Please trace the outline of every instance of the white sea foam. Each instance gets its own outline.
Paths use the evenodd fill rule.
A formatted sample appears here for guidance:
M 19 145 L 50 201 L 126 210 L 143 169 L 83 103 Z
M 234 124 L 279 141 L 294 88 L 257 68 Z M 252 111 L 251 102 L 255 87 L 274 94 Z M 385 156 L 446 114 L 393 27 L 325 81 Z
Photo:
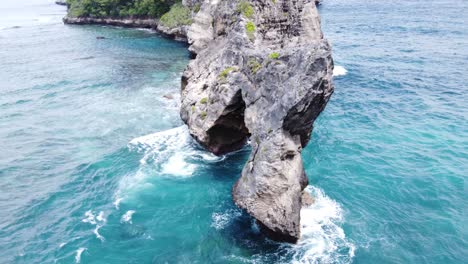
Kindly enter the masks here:
M 179 150 L 186 148 L 189 142 L 189 137 L 188 130 L 183 126 L 164 131 L 155 133 L 140 137 L 136 138 L 129 142 L 129 148 L 144 153 L 143 157 L 140 161 L 141 164 L 146 164 L 149 162 L 161 163 L 165 162 Z
M 231 209 L 221 213 L 220 212 L 216 212 L 212 214 L 212 222 L 211 226 L 218 230 L 224 229 L 234 218 L 241 216 L 241 210 Z
M 134 210 L 131 210 L 127 211 L 123 216 L 122 214 L 121 221 L 122 222 L 127 222 L 131 224 L 132 222 L 132 217 L 135 212 L 137 211 Z
M 95 230 L 94 228 L 93 233 L 97 236 L 95 237 L 103 242 L 105 241 L 105 239 L 101 234 L 100 236 L 99 229 L 103 226 L 97 225 L 96 224 Z
M 131 151 L 136 151 L 142 154 L 140 161 L 140 169 L 134 174 L 128 175 L 121 180 L 116 196 L 114 204 L 117 208 L 120 201 L 127 198 L 129 191 L 152 186 L 152 183 L 148 180 L 149 176 L 163 176 L 180 177 L 184 178 L 192 176 L 200 162 L 217 162 L 225 158 L 223 157 L 218 157 L 201 149 L 194 142 L 191 137 L 186 126 L 182 126 L 164 131 L 151 134 L 133 139 L 129 142 L 128 147 Z
M 116 209 L 119 209 L 120 204 L 123 199 L 124 198 L 116 198 L 116 199 L 113 203 Z
M 343 215 L 343 211 L 339 204 L 324 194 L 322 190 L 316 187 L 309 186 L 305 189 L 314 197 L 315 201 L 310 207 L 302 208 L 301 213 L 301 232 L 302 236 L 296 245 L 284 244 L 285 249 L 289 251 L 292 255 L 292 260 L 280 260 L 281 264 L 285 261 L 289 263 L 305 264 L 334 263 L 351 263 L 354 256 L 355 246 L 346 237 L 341 225 L 344 220 Z M 219 230 L 226 228 L 235 218 L 241 216 L 241 211 L 232 209 L 221 212 L 212 213 L 212 222 L 211 226 Z M 253 263 L 265 263 L 264 255 L 254 257 Z M 253 220 L 252 222 L 252 228 L 256 234 L 260 232 L 259 228 Z M 230 255 L 227 259 L 233 259 Z
M 96 220 L 102 222 L 106 222 L 106 217 L 105 219 L 104 213 L 105 212 L 101 211 L 100 212 L 96 218 Z
M 85 212 L 85 218 L 81 220 L 83 221 L 81 222 L 88 223 L 96 226 L 97 222 L 106 222 L 106 219 L 103 211 L 100 211 L 98 215 L 96 216 L 92 210 L 89 210 Z
M 59 248 L 62 248 L 68 243 L 64 242 L 62 243 L 60 243 Z
M 321 189 L 310 186 L 305 189 L 312 194 L 315 200 L 314 204 L 301 210 L 301 231 L 302 235 L 297 245 L 292 246 L 294 253 L 294 263 L 350 263 L 354 255 L 355 246 L 347 240 L 344 231 L 340 225 L 343 220 L 343 215 L 342 210 L 339 204 L 325 195 Z
M 81 247 L 83 248 L 78 248 L 80 249 L 76 250 L 75 261 L 76 263 L 80 263 L 81 259 L 81 257 L 82 253 L 88 248 Z
M 103 211 L 100 211 L 97 216 L 96 216 L 92 210 L 87 210 L 89 211 L 85 212 L 85 218 L 81 220 L 83 221 L 81 222 L 92 224 L 90 225 L 95 225 L 95 230 L 94 228 L 93 232 L 98 240 L 104 241 L 105 239 L 101 234 L 100 236 L 99 230 L 106 222 L 107 220 Z
M 197 165 L 193 164 L 189 164 L 185 161 L 186 155 L 182 154 L 184 153 L 177 152 L 166 161 L 162 166 L 162 173 L 166 174 L 184 176 L 191 176 L 195 170 Z
M 87 210 L 89 211 L 85 212 L 85 218 L 81 220 L 83 221 L 81 222 L 88 223 L 95 225 L 96 223 L 96 221 L 95 216 L 91 210 Z
M 194 168 L 195 164 L 190 164 L 187 160 L 191 158 L 200 158 L 207 161 L 220 161 L 225 157 L 219 157 L 207 152 L 196 148 L 195 144 L 193 142 L 186 126 L 181 126 L 165 131 L 159 132 L 136 138 L 129 142 L 129 148 L 144 153 L 143 157 L 140 161 L 141 164 L 155 163 L 162 164 L 163 171 L 167 172 L 169 174 L 187 176 L 188 172 L 194 172 L 189 168 Z M 179 170 L 173 169 L 171 165 L 178 166 Z
M 337 77 L 338 76 L 343 76 L 347 74 L 347 70 L 342 66 L 335 66 L 333 72 L 333 76 Z

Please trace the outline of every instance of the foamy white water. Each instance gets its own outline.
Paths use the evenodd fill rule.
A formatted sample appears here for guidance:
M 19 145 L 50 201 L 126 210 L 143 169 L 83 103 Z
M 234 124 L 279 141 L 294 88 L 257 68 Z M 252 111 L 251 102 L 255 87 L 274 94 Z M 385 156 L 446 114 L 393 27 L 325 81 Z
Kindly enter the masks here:
M 241 211 L 237 209 L 230 209 L 223 212 L 216 212 L 212 214 L 212 221 L 211 226 L 218 230 L 224 229 L 234 218 L 241 216 Z
M 175 128 L 139 137 L 134 139 L 129 142 L 128 147 L 131 151 L 136 151 L 144 155 L 140 160 L 140 168 L 135 174 L 126 176 L 121 180 L 114 204 L 117 209 L 121 201 L 123 201 L 129 192 L 152 185 L 148 181 L 148 177 L 161 176 L 181 177 L 184 178 L 192 176 L 197 167 L 201 161 L 210 162 L 217 162 L 222 160 L 226 157 L 218 157 L 198 147 L 191 137 L 186 126 L 181 126 Z
M 87 210 L 89 211 L 85 212 L 85 217 L 86 218 L 82 219 L 82 222 L 87 223 L 94 224 L 92 225 L 96 224 L 96 218 L 92 211 L 91 210 Z
M 85 218 L 81 220 L 83 221 L 81 222 L 88 223 L 95 226 L 94 230 L 92 232 L 95 234 L 96 238 L 103 242 L 106 239 L 99 233 L 99 229 L 103 227 L 107 221 L 104 211 L 100 211 L 98 215 L 96 216 L 92 210 L 87 210 L 89 211 L 85 212 Z
M 93 231 L 94 235 L 95 233 L 96 238 L 100 240 L 102 242 L 106 241 L 105 240 L 105 238 L 99 233 L 99 229 L 103 226 L 99 225 L 96 225 L 95 229 Z
M 144 153 L 144 157 L 140 160 L 141 164 L 145 164 L 149 162 L 163 162 L 170 158 L 174 153 L 183 148 L 186 148 L 189 142 L 190 136 L 186 127 L 182 126 L 171 129 L 139 137 L 134 139 L 130 141 L 128 146 L 132 150 L 136 150 Z
M 121 221 L 122 222 L 127 222 L 131 224 L 132 222 L 132 217 L 135 212 L 137 211 L 134 210 L 131 210 L 127 211 L 123 216 L 122 214 Z
M 224 157 L 219 157 L 201 149 L 196 147 L 196 144 L 188 132 L 188 128 L 184 125 L 179 127 L 139 137 L 130 141 L 128 145 L 129 149 L 144 153 L 144 157 L 140 160 L 141 164 L 167 162 L 173 162 L 174 165 L 187 165 L 186 158 L 198 158 L 207 161 L 219 161 L 224 159 Z M 175 159 L 169 160 L 174 157 Z
M 333 75 L 333 76 L 337 77 L 338 76 L 343 76 L 347 74 L 347 70 L 342 66 L 334 66 Z
M 293 245 L 294 255 L 294 259 L 293 263 L 350 263 L 354 255 L 355 245 L 348 241 L 340 224 L 344 221 L 342 209 L 338 203 L 325 195 L 321 189 L 309 185 L 305 190 L 311 193 L 315 200 L 314 204 L 301 210 L 301 231 L 302 235 L 297 245 Z
M 122 198 L 117 198 L 113 203 L 114 207 L 117 209 L 119 209 L 121 201 L 124 199 Z
M 106 222 L 106 219 L 103 211 L 100 211 L 100 212 L 96 218 L 97 221 Z
M 88 248 L 81 247 L 83 248 L 80 248 L 76 251 L 75 260 L 76 263 L 80 263 L 81 259 L 81 257 L 82 253 Z
M 173 155 L 162 165 L 162 169 L 161 172 L 165 174 L 184 176 L 191 176 L 196 168 L 196 165 L 194 164 L 187 163 L 185 159 L 186 159 L 187 156 L 183 153 L 178 152 Z

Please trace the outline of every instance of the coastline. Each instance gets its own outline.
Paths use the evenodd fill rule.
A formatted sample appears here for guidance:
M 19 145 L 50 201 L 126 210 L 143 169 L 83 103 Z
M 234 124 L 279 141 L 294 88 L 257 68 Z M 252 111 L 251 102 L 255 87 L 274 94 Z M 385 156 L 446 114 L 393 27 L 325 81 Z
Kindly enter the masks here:
M 72 17 L 66 16 L 62 19 L 65 24 L 78 25 L 105 25 L 122 27 L 131 28 L 136 28 L 151 29 L 164 36 L 165 37 L 178 41 L 187 42 L 187 26 L 183 26 L 174 28 L 170 28 L 163 26 L 159 24 L 157 19 L 140 19 L 126 18 L 122 19 L 116 18 L 103 18 L 81 17 Z

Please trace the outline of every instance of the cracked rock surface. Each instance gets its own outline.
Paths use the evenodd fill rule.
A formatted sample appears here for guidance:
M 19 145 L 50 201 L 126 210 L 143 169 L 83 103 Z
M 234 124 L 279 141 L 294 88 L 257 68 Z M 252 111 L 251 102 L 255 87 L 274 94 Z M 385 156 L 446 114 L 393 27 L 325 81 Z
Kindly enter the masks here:
M 296 242 L 300 237 L 300 211 L 302 204 L 302 191 L 309 184 L 304 171 L 301 152 L 310 139 L 314 121 L 325 107 L 333 91 L 332 75 L 333 65 L 330 45 L 323 37 L 320 27 L 320 20 L 314 1 L 300 0 L 262 0 L 236 1 L 206 0 L 201 2 L 200 10 L 193 19 L 193 23 L 187 33 L 190 49 L 196 56 L 188 65 L 182 77 L 181 98 L 181 117 L 188 126 L 191 134 L 198 142 L 210 151 L 218 155 L 241 149 L 250 137 L 252 151 L 239 179 L 234 186 L 232 192 L 234 202 L 254 217 L 266 235 L 277 241 Z

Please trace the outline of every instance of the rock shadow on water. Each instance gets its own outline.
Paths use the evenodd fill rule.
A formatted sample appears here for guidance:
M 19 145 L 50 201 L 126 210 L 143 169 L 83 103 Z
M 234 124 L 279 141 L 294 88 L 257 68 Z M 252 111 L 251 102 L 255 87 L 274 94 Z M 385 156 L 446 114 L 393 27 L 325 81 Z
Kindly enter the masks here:
M 292 253 L 288 248 L 289 245 L 273 241 L 266 237 L 260 230 L 255 220 L 249 214 L 232 204 L 230 209 L 226 210 L 221 216 L 214 217 L 212 227 L 214 228 L 207 235 L 200 244 L 200 253 L 202 258 L 210 260 L 214 263 L 220 263 L 224 262 L 235 263 L 244 263 L 254 261 L 257 263 L 273 263 L 284 262 L 292 259 Z

